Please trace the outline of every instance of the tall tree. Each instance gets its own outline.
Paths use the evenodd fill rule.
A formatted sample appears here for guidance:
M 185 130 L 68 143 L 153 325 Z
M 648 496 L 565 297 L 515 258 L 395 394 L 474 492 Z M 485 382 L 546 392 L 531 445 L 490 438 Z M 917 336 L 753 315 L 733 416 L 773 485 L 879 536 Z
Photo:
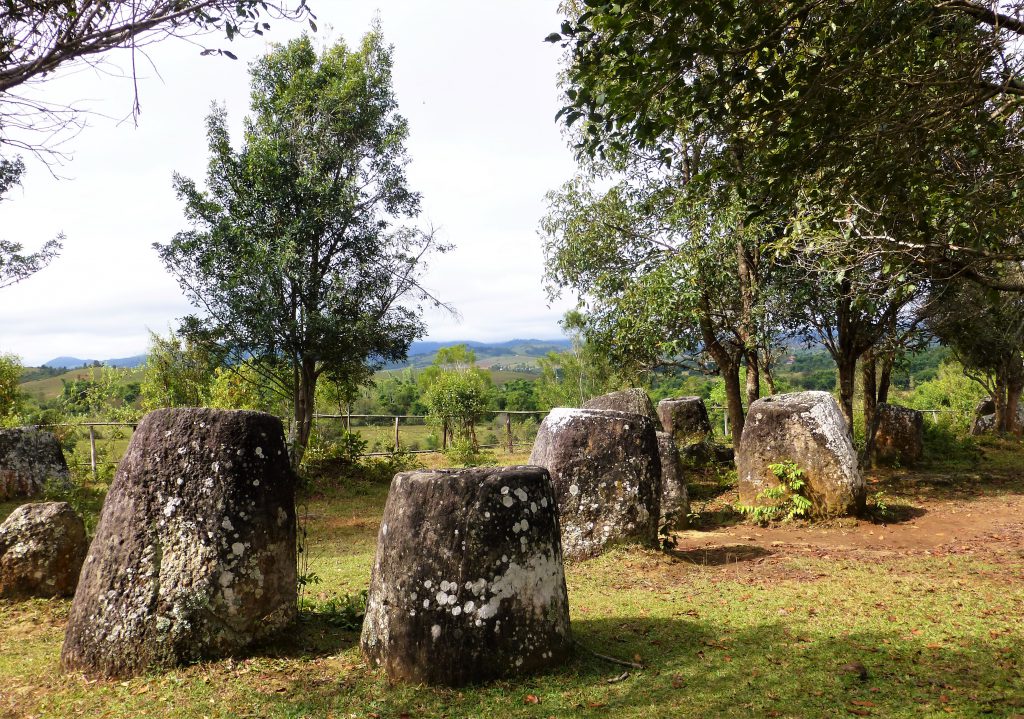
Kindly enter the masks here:
M 549 210 L 540 227 L 546 239 L 548 281 L 555 288 L 571 288 L 579 297 L 590 339 L 612 351 L 617 366 L 641 372 L 675 366 L 706 368 L 721 374 L 725 384 L 728 409 L 737 443 L 744 423 L 744 400 L 749 403 L 759 396 L 762 351 L 772 340 L 765 300 L 770 268 L 763 251 L 764 223 L 746 221 L 742 208 L 727 187 L 692 186 L 694 175 L 702 164 L 714 161 L 712 143 L 688 144 L 680 141 L 678 153 L 684 160 L 678 168 L 666 169 L 643 152 L 617 151 L 607 161 L 594 163 L 559 191 L 548 194 Z M 746 392 L 741 384 L 741 366 L 748 367 Z
M 420 310 L 423 302 L 441 304 L 418 282 L 429 253 L 443 249 L 433 234 L 404 223 L 419 215 L 420 195 L 407 188 L 406 175 L 408 122 L 398 113 L 392 86 L 392 50 L 375 27 L 353 51 L 340 42 L 319 55 L 307 36 L 276 48 L 251 66 L 252 115 L 245 120 L 242 147 L 232 149 L 225 109 L 216 107 L 207 120 L 210 158 L 205 191 L 189 179 L 176 174 L 175 186 L 193 228 L 179 233 L 167 245 L 154 245 L 165 265 L 203 315 L 185 323 L 192 336 L 218 342 L 239 361 L 246 359 L 255 368 L 283 363 L 288 371 L 284 382 L 276 372 L 266 376 L 293 405 L 292 462 L 299 464 L 312 428 L 316 383 L 327 372 L 338 378 L 364 371 L 364 365 L 404 359 L 411 341 L 424 333 Z
M 560 114 L 566 124 L 578 126 L 579 150 L 592 156 L 635 145 L 660 154 L 666 162 L 680 163 L 674 144 L 680 126 L 711 136 L 743 161 L 711 165 L 709 170 L 736 190 L 751 213 L 794 218 L 798 213 L 825 228 L 854 211 L 883 219 L 863 242 L 886 248 L 940 278 L 958 274 L 1005 286 L 1007 279 L 988 273 L 992 263 L 1024 255 L 1023 145 L 1020 128 L 1024 89 L 1021 79 L 1020 3 L 989 5 L 947 0 L 808 1 L 706 0 L 662 4 L 648 0 L 565 2 L 566 21 L 548 39 L 566 46 L 566 104 Z
M 952 349 L 954 358 L 963 365 L 965 373 L 984 387 L 995 403 L 995 430 L 1002 432 L 1021 432 L 1024 428 L 1017 426 L 1017 413 L 1024 385 L 1024 294 L 989 290 L 970 283 L 956 282 L 938 288 L 932 293 L 926 310 L 928 327 L 941 341 Z M 1020 266 L 1004 268 L 1010 281 L 1020 281 L 1024 272 Z

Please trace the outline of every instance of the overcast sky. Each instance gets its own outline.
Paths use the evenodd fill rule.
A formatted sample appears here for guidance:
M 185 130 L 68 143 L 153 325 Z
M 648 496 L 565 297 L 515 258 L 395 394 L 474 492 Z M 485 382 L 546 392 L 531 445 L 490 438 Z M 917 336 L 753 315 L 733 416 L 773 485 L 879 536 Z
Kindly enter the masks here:
M 552 118 L 559 107 L 555 81 L 559 48 L 542 40 L 560 25 L 554 0 L 425 1 L 419 0 L 309 0 L 318 17 L 318 44 L 342 38 L 354 45 L 379 13 L 385 38 L 395 45 L 394 81 L 400 110 L 411 123 L 409 185 L 423 194 L 423 220 L 433 224 L 456 250 L 432 261 L 426 284 L 461 312 L 461 321 L 434 314 L 427 316 L 430 340 L 489 340 L 560 337 L 559 320 L 568 303 L 549 307 L 542 286 L 542 255 L 536 229 L 544 210 L 543 195 L 573 174 L 573 158 Z M 150 247 L 186 227 L 171 185 L 172 170 L 202 180 L 207 160 L 203 122 L 212 101 L 225 102 L 234 127 L 248 110 L 248 61 L 265 51 L 267 44 L 299 35 L 303 28 L 278 21 L 264 39 L 236 41 L 229 46 L 240 60 L 199 56 L 197 47 L 174 38 L 148 49 L 155 68 L 139 65 L 141 112 L 137 128 L 129 118 L 132 96 L 131 81 L 86 70 L 50 78 L 33 90 L 46 98 L 82 102 L 94 111 L 87 128 L 66 145 L 74 157 L 57 169 L 59 180 L 29 157 L 27 176 L 0 206 L 0 237 L 34 247 L 63 231 L 65 251 L 51 266 L 21 284 L 0 291 L 0 352 L 15 352 L 30 366 L 60 355 L 105 359 L 145 352 L 149 329 L 163 331 L 190 308 Z M 128 54 L 111 55 L 117 64 L 128 68 Z M 222 38 L 210 37 L 203 42 L 224 46 Z

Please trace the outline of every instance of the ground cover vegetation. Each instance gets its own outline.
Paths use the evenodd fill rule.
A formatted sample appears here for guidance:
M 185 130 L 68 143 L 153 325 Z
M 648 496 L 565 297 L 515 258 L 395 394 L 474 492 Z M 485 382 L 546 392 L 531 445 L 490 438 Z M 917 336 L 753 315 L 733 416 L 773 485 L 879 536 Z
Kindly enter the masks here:
M 405 185 L 407 129 L 391 88 L 391 50 L 375 27 L 354 50 L 340 43 L 320 53 L 306 37 L 275 48 L 252 66 L 252 110 L 239 145 L 231 140 L 223 107 L 207 118 L 210 161 L 205 187 L 179 175 L 174 183 L 191 227 L 155 249 L 201 312 L 152 340 L 146 366 L 137 372 L 97 366 L 64 374 L 22 369 L 16 356 L 0 357 L 1 424 L 80 425 L 92 419 L 132 424 L 148 409 L 195 405 L 268 411 L 284 419 L 300 478 L 300 620 L 292 632 L 245 655 L 117 682 L 89 681 L 57 671 L 67 602 L 0 602 L 0 712 L 36 715 L 272 716 L 817 716 L 1024 716 L 1021 561 L 1024 472 L 1017 407 L 1024 380 L 1022 139 L 1020 132 L 1020 7 L 955 1 L 655 3 L 567 0 L 561 29 L 547 38 L 564 49 L 562 123 L 579 151 L 579 172 L 550 194 L 542 225 L 548 290 L 575 294 L 580 306 L 563 319 L 571 346 L 501 375 L 481 365 L 470 346 L 441 347 L 431 361 L 397 369 L 423 330 L 422 305 L 441 302 L 418 284 L 427 255 L 446 248 L 416 222 L 420 197 Z M 786 460 L 771 466 L 781 483 L 769 508 L 743 506 L 729 465 L 687 467 L 690 529 L 666 534 L 661 550 L 629 545 L 566 568 L 577 654 L 550 674 L 456 690 L 390 685 L 359 656 L 357 638 L 388 482 L 397 470 L 528 461 L 524 446 L 500 449 L 507 426 L 528 446 L 542 412 L 636 385 L 656 399 L 693 394 L 709 400 L 719 442 L 738 444 L 749 406 L 762 396 L 801 389 L 834 391 L 860 455 L 870 494 L 862 517 L 810 521 L 804 469 Z M 71 455 L 74 485 L 48 488 L 49 496 L 70 500 L 92 528 L 127 429 L 99 446 L 106 470 L 89 470 L 87 434 L 73 426 L 56 430 Z M 924 457 L 916 467 L 872 467 L 877 405 L 885 401 L 927 410 Z M 993 436 L 968 437 L 976 406 L 987 394 L 996 408 Z M 27 255 L 23 274 L 39 268 L 46 258 Z M 403 440 L 395 415 L 408 415 Z
M 934 457 L 917 470 L 887 469 L 870 473 L 871 492 L 887 494 L 889 516 L 880 520 L 847 520 L 824 526 L 799 522 L 758 527 L 739 522 L 733 483 L 713 472 L 690 475 L 697 529 L 676 534 L 676 548 L 665 552 L 629 546 L 567 568 L 574 635 L 582 648 L 556 673 L 458 690 L 391 685 L 360 658 L 351 618 L 360 612 L 351 606 L 367 583 L 388 482 L 352 476 L 315 479 L 303 494 L 310 571 L 319 579 L 308 587 L 301 620 L 290 634 L 242 656 L 123 681 L 90 682 L 57 671 L 68 601 L 0 602 L 0 674 L 4 679 L 0 710 L 13 716 L 85 716 L 145 713 L 154 716 L 367 716 L 627 716 L 808 716 L 843 711 L 862 716 L 1013 716 L 1024 708 L 1019 617 L 1024 601 L 1019 574 L 1021 475 L 1019 444 L 991 438 L 978 446 L 978 454 L 955 461 Z M 587 649 L 640 664 L 644 669 L 626 668 L 596 659 Z M 92 512 L 97 511 L 102 487 L 90 487 Z

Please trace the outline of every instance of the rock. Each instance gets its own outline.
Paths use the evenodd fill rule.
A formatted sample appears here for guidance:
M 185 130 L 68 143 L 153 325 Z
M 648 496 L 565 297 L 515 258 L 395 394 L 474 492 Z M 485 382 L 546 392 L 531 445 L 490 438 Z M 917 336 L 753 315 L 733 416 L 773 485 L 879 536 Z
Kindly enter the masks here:
M 985 397 L 977 403 L 974 413 L 977 416 L 982 416 L 996 413 L 996 408 L 995 403 L 992 397 Z
M 658 442 L 661 473 L 660 525 L 675 529 L 686 528 L 689 509 L 688 491 L 681 459 L 674 440 L 669 433 L 658 431 L 656 434 Z
M 911 465 L 923 458 L 924 444 L 924 424 L 923 413 L 906 407 L 883 403 L 876 406 L 876 415 L 877 429 L 875 439 L 875 451 L 878 458 L 884 461 L 897 461 L 903 464 Z
M 704 401 L 700 397 L 692 396 L 660 400 L 658 405 L 657 414 L 665 431 L 672 435 L 681 451 L 685 451 L 687 447 L 701 444 L 711 438 L 712 428 Z
M 541 467 L 518 467 L 406 472 L 396 475 L 390 489 L 380 530 L 360 648 L 373 665 L 382 666 L 392 681 L 459 686 L 557 666 L 567 658 L 572 645 L 556 503 L 548 472 Z
M 70 596 L 74 593 L 88 545 L 84 522 L 67 502 L 28 503 L 15 509 L 0 526 L 0 597 L 13 598 Z
M 652 545 L 657 543 L 661 481 L 661 471 L 655 422 L 640 415 L 601 410 L 557 408 L 549 413 L 540 426 L 529 463 L 545 467 L 550 473 L 560 514 L 563 550 L 567 558 L 582 559 L 598 555 L 610 544 L 627 541 L 636 541 Z
M 646 391 L 641 388 L 631 388 L 625 390 L 609 393 L 589 400 L 583 404 L 583 409 L 608 410 L 641 415 L 649 418 L 657 423 L 658 415 L 652 402 Z
M 152 668 L 165 668 L 196 660 L 230 655 L 288 625 L 296 616 L 296 531 L 294 503 L 295 478 L 288 461 L 281 422 L 267 413 L 201 409 L 164 409 L 147 414 L 138 425 L 108 493 L 72 605 L 61 657 L 62 667 L 104 677 L 132 676 Z
M 40 496 L 48 479 L 69 482 L 69 471 L 59 442 L 53 434 L 32 428 L 0 429 L 0 501 L 16 498 L 28 498 Z
M 975 410 L 975 418 L 971 428 L 971 434 L 976 436 L 993 432 L 995 427 L 995 403 L 991 397 L 988 397 L 979 402 Z M 1017 428 L 1024 427 L 1024 398 L 1018 403 L 1017 416 Z
M 858 469 L 856 455 L 843 416 L 835 399 L 828 392 L 808 391 L 777 395 L 757 400 L 749 408 L 737 455 L 740 503 L 748 506 L 772 504 L 760 493 L 780 483 L 768 465 L 792 461 L 804 472 L 805 494 L 812 503 L 812 514 L 819 517 L 851 514 L 863 509 L 866 491 L 864 481 Z

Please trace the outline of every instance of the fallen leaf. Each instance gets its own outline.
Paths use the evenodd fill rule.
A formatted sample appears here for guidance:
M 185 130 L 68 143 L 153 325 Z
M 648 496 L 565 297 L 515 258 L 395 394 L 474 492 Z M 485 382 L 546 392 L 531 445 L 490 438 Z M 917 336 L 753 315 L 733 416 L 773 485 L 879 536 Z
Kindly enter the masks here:
M 867 700 L 851 700 L 851 704 L 858 706 L 869 707 L 875 706 L 875 703 Z
M 531 694 L 527 694 L 524 699 L 524 703 L 529 704 L 540 704 L 540 699 L 537 695 Z

